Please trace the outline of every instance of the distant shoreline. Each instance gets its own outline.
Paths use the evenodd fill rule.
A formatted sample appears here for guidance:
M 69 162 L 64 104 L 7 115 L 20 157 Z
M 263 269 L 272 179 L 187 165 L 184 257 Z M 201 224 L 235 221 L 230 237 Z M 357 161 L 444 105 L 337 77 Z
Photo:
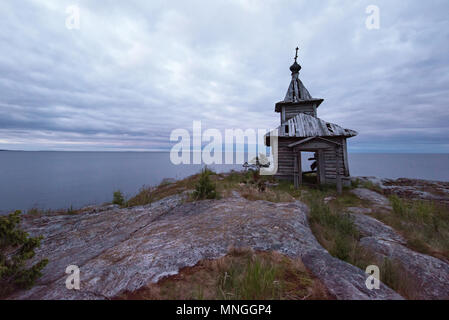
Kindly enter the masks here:
M 119 150 L 115 151 L 105 150 L 98 151 L 86 150 L 16 150 L 0 149 L 0 152 L 62 152 L 73 153 L 77 152 L 81 153 L 169 153 L 171 150 L 158 150 L 136 151 L 131 151 Z M 400 154 L 421 155 L 448 155 L 449 152 L 351 152 L 349 149 L 348 153 L 351 154 Z M 191 153 L 196 152 L 195 150 Z M 242 152 L 245 153 L 247 152 Z

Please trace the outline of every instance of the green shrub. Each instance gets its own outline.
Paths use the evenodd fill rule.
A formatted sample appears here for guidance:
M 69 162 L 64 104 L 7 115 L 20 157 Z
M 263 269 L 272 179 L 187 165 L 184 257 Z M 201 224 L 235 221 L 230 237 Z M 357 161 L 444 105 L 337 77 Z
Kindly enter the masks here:
M 218 196 L 216 189 L 216 185 L 211 181 L 210 176 L 210 175 L 214 174 L 213 172 L 206 167 L 202 171 L 198 182 L 195 187 L 195 192 L 194 190 L 193 196 L 195 200 L 214 199 Z
M 125 199 L 124 201 L 124 197 L 121 191 L 119 190 L 118 190 L 113 193 L 113 204 L 116 204 L 121 206 L 124 205 Z
M 26 268 L 26 261 L 34 257 L 35 253 L 34 250 L 40 246 L 41 237 L 29 237 L 29 234 L 19 228 L 21 211 L 15 211 L 14 213 L 0 217 L 0 297 L 5 296 L 17 289 L 25 288 L 29 288 L 34 285 L 36 279 L 42 275 L 41 271 L 48 263 L 47 259 L 42 260 L 30 267 Z

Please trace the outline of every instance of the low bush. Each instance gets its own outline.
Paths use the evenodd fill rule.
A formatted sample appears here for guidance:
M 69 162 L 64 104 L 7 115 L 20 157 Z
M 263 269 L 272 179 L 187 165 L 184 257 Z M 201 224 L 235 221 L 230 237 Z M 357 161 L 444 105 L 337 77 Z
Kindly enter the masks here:
M 124 205 L 125 201 L 124 197 L 121 191 L 119 190 L 118 190 L 113 193 L 113 204 L 120 205 L 120 206 Z
M 210 170 L 206 167 L 202 171 L 200 175 L 199 180 L 195 187 L 195 191 L 193 193 L 193 198 L 196 200 L 212 199 L 216 199 L 218 196 L 218 194 L 216 190 L 216 185 L 211 181 L 210 176 L 215 173 Z

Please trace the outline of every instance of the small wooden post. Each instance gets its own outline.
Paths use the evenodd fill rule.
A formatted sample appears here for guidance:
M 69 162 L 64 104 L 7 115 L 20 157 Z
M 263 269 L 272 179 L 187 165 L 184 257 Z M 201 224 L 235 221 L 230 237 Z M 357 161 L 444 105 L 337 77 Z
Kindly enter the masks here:
M 340 147 L 338 146 L 335 148 L 336 152 L 336 180 L 337 192 L 338 194 L 342 194 L 342 181 L 340 171 L 340 166 L 341 168 L 340 162 L 341 164 L 340 157 Z
M 294 150 L 294 176 L 293 174 L 294 180 L 294 186 L 296 189 L 299 188 L 298 170 L 298 158 L 296 150 Z
M 324 157 L 324 153 L 322 149 L 321 149 L 319 150 L 318 151 L 317 164 L 318 170 L 318 174 L 319 184 L 325 184 L 325 168 L 324 163 L 325 159 Z

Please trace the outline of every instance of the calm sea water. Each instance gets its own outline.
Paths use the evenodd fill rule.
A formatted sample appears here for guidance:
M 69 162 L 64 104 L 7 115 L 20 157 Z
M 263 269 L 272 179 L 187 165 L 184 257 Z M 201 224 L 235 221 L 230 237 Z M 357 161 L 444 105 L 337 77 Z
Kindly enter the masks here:
M 26 210 L 33 207 L 58 209 L 72 206 L 76 208 L 91 204 L 100 204 L 111 200 L 113 191 L 121 189 L 127 197 L 134 195 L 144 185 L 155 185 L 165 178 L 172 178 L 179 179 L 201 171 L 201 165 L 184 165 L 178 166 L 171 164 L 168 153 L 148 152 L 24 152 L 2 151 L 0 155 L 0 212 L 4 213 L 15 209 Z M 445 181 L 449 181 L 449 154 L 349 154 L 351 176 L 374 176 L 388 178 L 396 178 L 403 177 Z M 242 168 L 238 165 L 214 165 L 213 169 L 220 172 Z

